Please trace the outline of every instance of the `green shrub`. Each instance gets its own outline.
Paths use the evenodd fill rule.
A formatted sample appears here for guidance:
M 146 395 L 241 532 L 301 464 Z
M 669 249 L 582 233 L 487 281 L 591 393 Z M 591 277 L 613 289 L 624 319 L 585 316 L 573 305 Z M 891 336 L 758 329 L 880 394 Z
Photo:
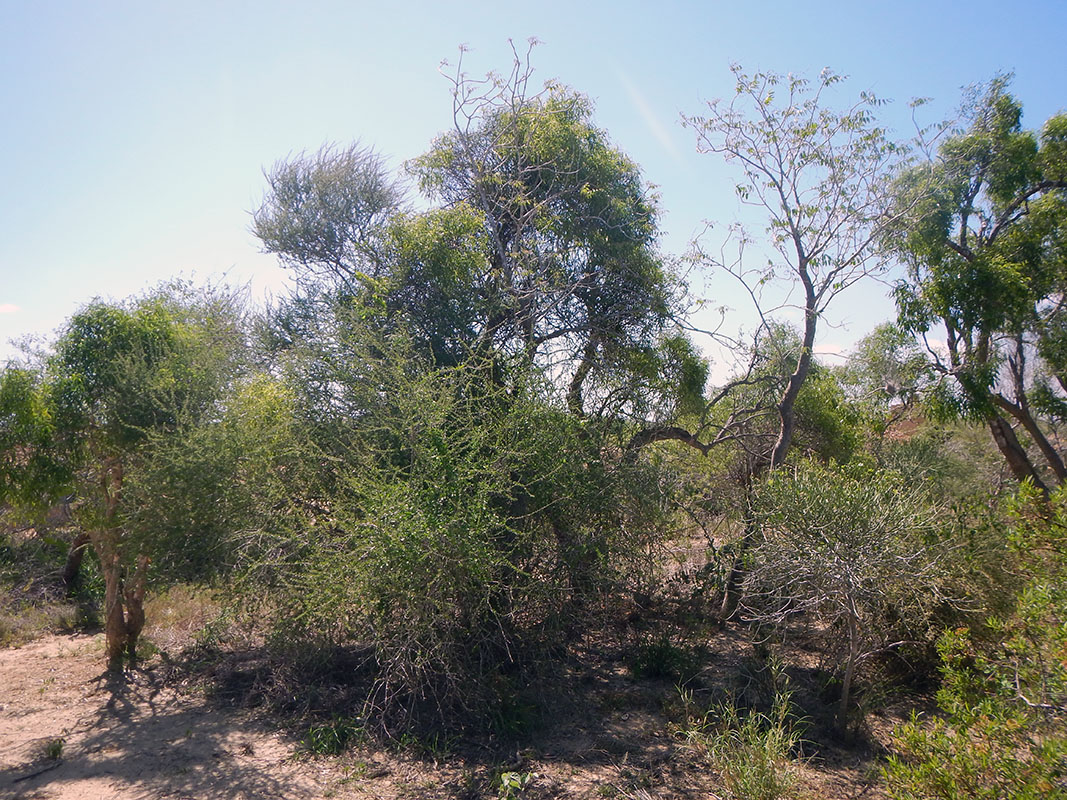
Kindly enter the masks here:
M 472 363 L 441 369 L 425 363 L 400 340 L 351 341 L 354 376 L 332 387 L 344 397 L 316 410 L 315 419 L 300 419 L 313 397 L 293 399 L 291 430 L 281 430 L 283 459 L 225 483 L 250 497 L 231 506 L 246 512 L 229 523 L 242 526 L 221 549 L 234 555 L 240 570 L 234 586 L 246 604 L 260 602 L 280 639 L 363 649 L 372 678 L 361 714 L 385 727 L 407 725 L 415 718 L 436 723 L 452 715 L 484 724 L 516 719 L 514 685 L 536 677 L 566 643 L 580 606 L 621 585 L 662 527 L 653 467 L 604 456 L 611 445 L 610 432 L 558 409 L 536 384 L 517 391 L 492 383 L 489 366 Z
M 45 741 L 41 748 L 41 754 L 43 759 L 51 761 L 58 761 L 62 756 L 65 746 L 65 739 L 61 738 L 53 738 Z
M 628 666 L 635 679 L 672 679 L 685 681 L 693 677 L 699 669 L 698 660 L 693 652 L 685 647 L 674 644 L 665 634 L 658 639 L 637 643 L 628 660 Z
M 914 716 L 894 733 L 893 752 L 883 770 L 891 796 L 899 800 L 1032 800 L 1067 797 L 1067 734 L 1060 720 L 1020 703 L 1008 681 L 1010 677 L 1002 674 L 974 652 L 967 634 L 958 631 L 946 635 L 940 646 L 944 660 L 944 685 L 937 698 L 946 716 L 927 721 Z
M 362 724 L 355 718 L 340 715 L 334 717 L 329 723 L 310 725 L 304 739 L 303 746 L 304 751 L 313 755 L 337 755 L 343 752 L 352 744 L 358 741 L 364 732 Z
M 930 721 L 914 718 L 896 732 L 892 755 L 884 770 L 892 797 L 946 800 L 969 798 L 1005 798 L 1012 800 L 1067 797 L 1067 625 L 1067 537 L 1067 488 L 1060 488 L 1049 499 L 1025 487 L 1008 507 L 1014 521 L 1008 535 L 1015 555 L 1014 570 L 1021 584 L 1011 609 L 986 621 L 980 637 L 963 628 L 945 633 L 939 644 L 943 680 L 937 699 L 943 715 Z
M 745 579 L 744 609 L 751 620 L 787 631 L 786 622 L 803 614 L 825 623 L 827 649 L 836 656 L 842 681 L 836 720 L 840 733 L 846 733 L 851 709 L 850 693 L 859 668 L 871 657 L 906 642 L 928 638 L 932 618 L 941 607 L 954 605 L 947 562 L 948 549 L 938 540 L 938 509 L 931 503 L 923 485 L 888 471 L 874 472 L 859 464 L 841 466 L 805 460 L 794 467 L 776 470 L 755 492 L 752 515 L 760 531 L 750 553 L 751 565 Z

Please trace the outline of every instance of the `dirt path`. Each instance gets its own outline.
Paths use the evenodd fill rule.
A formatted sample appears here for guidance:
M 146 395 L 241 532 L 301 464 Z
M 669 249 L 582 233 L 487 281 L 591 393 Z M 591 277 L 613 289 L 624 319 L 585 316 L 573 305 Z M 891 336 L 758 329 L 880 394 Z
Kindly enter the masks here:
M 164 687 L 149 673 L 133 673 L 127 686 L 114 690 L 101 675 L 102 637 L 76 636 L 49 636 L 16 649 L 0 649 L 0 797 L 48 800 L 109 800 L 113 798 L 321 798 L 332 780 L 328 774 L 316 775 L 316 764 L 293 761 L 294 746 L 243 713 L 209 708 L 203 699 Z M 48 758 L 50 743 L 53 756 L 62 747 L 58 758 Z

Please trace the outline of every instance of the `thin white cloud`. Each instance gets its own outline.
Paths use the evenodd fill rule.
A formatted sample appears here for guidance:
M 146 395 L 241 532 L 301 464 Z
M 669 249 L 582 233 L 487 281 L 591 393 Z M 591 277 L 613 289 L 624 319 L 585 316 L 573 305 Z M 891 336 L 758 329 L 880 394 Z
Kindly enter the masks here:
M 642 119 L 649 130 L 665 151 L 678 165 L 683 164 L 683 159 L 669 131 L 663 124 L 642 93 L 621 68 L 617 68 L 617 75 L 619 80 Z
M 9 303 L 0 304 L 0 314 L 11 313 L 15 313 L 21 310 L 19 306 Z

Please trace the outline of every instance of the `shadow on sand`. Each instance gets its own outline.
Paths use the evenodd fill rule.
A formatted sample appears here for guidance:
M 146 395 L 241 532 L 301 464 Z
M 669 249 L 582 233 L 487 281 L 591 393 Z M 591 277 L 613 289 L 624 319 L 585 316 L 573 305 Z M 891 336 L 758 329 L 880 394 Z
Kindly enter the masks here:
M 313 788 L 307 779 L 300 780 L 290 761 L 291 749 L 244 714 L 211 707 L 198 698 L 180 699 L 165 690 L 150 673 L 132 671 L 119 678 L 104 676 L 98 679 L 101 707 L 62 739 L 62 754 L 49 760 L 43 746 L 35 750 L 28 761 L 0 772 L 0 797 L 19 798 L 65 796 L 144 798 L 201 798 L 214 796 L 231 798 L 302 797 Z

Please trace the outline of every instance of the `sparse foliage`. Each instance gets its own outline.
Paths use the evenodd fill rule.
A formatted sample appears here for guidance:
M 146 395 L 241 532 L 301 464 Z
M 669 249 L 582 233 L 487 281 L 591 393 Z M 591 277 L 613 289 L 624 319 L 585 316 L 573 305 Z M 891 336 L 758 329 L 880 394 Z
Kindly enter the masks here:
M 922 486 L 910 485 L 900 476 L 885 471 L 874 473 L 859 465 L 844 467 L 805 461 L 792 468 L 774 472 L 756 492 L 754 518 L 760 533 L 751 553 L 752 564 L 745 580 L 744 608 L 749 618 L 765 625 L 777 625 L 805 615 L 828 625 L 830 639 L 840 642 L 841 693 L 836 722 L 842 733 L 847 729 L 850 695 L 857 668 L 874 655 L 927 634 L 926 626 L 939 605 L 952 599 L 945 591 L 944 553 L 935 538 L 936 512 Z
M 696 131 L 699 150 L 719 154 L 742 169 L 744 179 L 735 187 L 741 200 L 766 212 L 768 237 L 775 254 L 760 268 L 746 262 L 744 251 L 751 244 L 748 234 L 738 228 L 739 255 L 735 263 L 701 252 L 701 260 L 736 277 L 748 290 L 764 327 L 776 309 L 762 307 L 761 298 L 765 284 L 784 282 L 799 298 L 785 302 L 802 313 L 801 343 L 775 406 L 779 419 L 778 434 L 765 459 L 771 468 L 781 465 L 789 452 L 795 427 L 797 397 L 810 371 L 819 320 L 839 293 L 866 277 L 883 271 L 888 261 L 876 245 L 888 221 L 886 185 L 900 150 L 877 124 L 873 111 L 882 103 L 867 92 L 843 111 L 830 110 L 823 96 L 844 79 L 825 69 L 814 83 L 794 75 L 747 74 L 735 65 L 736 91 L 730 99 L 709 102 L 707 116 L 684 116 L 685 124 Z

